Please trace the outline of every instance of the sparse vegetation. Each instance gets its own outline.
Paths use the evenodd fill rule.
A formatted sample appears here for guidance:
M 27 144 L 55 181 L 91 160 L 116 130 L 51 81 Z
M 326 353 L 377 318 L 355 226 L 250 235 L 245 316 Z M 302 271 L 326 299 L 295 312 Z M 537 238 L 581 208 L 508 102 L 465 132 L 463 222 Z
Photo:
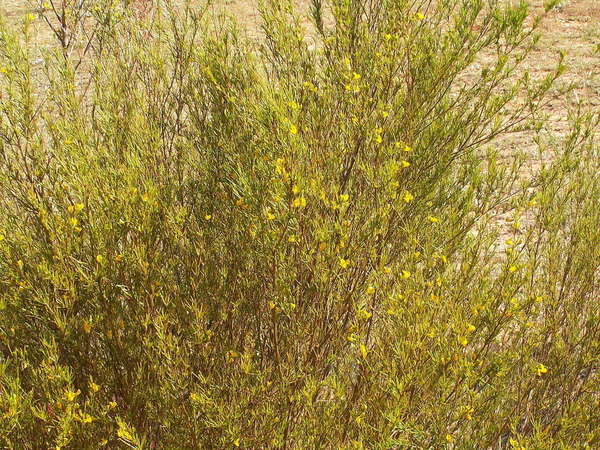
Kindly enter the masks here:
M 229 17 L 209 15 L 207 7 L 158 2 L 148 15 L 115 1 L 63 2 L 50 1 L 16 28 L 0 18 L 0 438 L 5 448 L 596 448 L 600 441 L 599 418 L 600 162 L 596 137 L 599 115 L 582 106 L 570 112 L 570 133 L 561 139 L 546 132 L 542 109 L 564 68 L 562 58 L 545 78 L 535 79 L 521 66 L 537 43 L 539 21 L 523 3 L 475 0 L 312 0 L 310 30 L 287 1 L 268 0 L 261 7 L 262 35 L 251 41 Z M 29 28 L 40 15 L 56 30 L 57 46 L 34 69 Z M 509 153 L 495 144 L 499 137 L 527 129 L 539 148 L 538 156 Z M 510 228 L 498 224 L 499 217 L 509 218 Z

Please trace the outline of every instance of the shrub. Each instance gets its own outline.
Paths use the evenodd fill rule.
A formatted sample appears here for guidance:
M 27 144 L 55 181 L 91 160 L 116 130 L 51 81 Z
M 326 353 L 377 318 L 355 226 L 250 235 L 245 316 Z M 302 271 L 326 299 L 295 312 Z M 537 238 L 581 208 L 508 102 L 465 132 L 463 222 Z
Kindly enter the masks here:
M 0 25 L 0 234 L 0 373 L 3 446 L 30 448 L 199 448 L 222 447 L 269 448 L 528 448 L 592 447 L 598 443 L 598 311 L 600 244 L 598 151 L 592 139 L 597 117 L 577 113 L 570 137 L 551 147 L 556 155 L 526 182 L 519 174 L 526 160 L 495 147 L 496 138 L 516 130 L 544 131 L 540 111 L 563 63 L 544 80 L 534 81 L 520 66 L 538 40 L 524 4 L 505 6 L 496 1 L 312 0 L 312 27 L 306 28 L 288 2 L 270 1 L 262 6 L 263 30 L 258 42 L 247 39 L 231 20 L 188 7 L 160 4 L 144 19 L 122 6 L 100 2 L 82 14 L 85 3 L 71 6 L 64 27 L 73 37 L 45 55 L 43 71 L 32 67 L 31 18 L 27 18 L 23 40 L 4 21 Z M 499 214 L 514 218 L 509 231 L 497 227 Z M 43 10 L 50 24 L 60 21 Z

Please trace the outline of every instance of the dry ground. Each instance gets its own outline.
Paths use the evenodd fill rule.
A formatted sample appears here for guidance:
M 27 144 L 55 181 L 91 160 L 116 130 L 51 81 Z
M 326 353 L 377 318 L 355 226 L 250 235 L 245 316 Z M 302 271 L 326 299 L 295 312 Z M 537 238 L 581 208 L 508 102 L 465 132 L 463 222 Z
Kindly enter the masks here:
M 537 49 L 526 62 L 526 68 L 530 70 L 533 76 L 542 76 L 552 70 L 557 60 L 558 51 L 564 51 L 567 55 L 568 72 L 562 77 L 563 83 L 574 83 L 576 97 L 560 97 L 550 105 L 548 111 L 553 121 L 559 121 L 565 114 L 566 102 L 579 99 L 590 105 L 600 106 L 600 66 L 598 62 L 598 56 L 594 56 L 594 50 L 600 50 L 600 0 L 562 0 L 559 6 L 548 15 L 542 24 L 543 37 Z M 260 19 L 257 9 L 258 0 L 215 0 L 215 8 L 232 15 L 253 34 L 260 28 Z M 0 0 L 0 14 L 7 16 L 10 22 L 17 23 L 27 14 L 35 11 L 32 7 L 38 0 Z M 48 44 L 52 38 L 38 17 L 36 41 L 41 47 Z M 310 0 L 295 0 L 300 12 L 306 15 Z M 529 0 L 535 12 L 541 11 L 544 0 Z M 150 2 L 154 0 L 136 0 L 140 2 Z M 197 0 L 198 5 L 205 0 Z

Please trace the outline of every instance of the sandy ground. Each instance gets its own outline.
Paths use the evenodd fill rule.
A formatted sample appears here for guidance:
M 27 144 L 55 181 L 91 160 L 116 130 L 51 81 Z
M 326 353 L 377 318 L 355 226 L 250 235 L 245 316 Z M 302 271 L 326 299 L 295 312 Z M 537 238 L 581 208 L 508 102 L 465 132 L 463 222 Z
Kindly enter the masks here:
M 560 98 L 550 105 L 548 111 L 552 119 L 557 120 L 564 115 L 565 107 L 564 102 L 578 99 L 595 106 L 600 105 L 600 68 L 598 55 L 594 56 L 595 49 L 600 50 L 600 0 L 562 0 L 559 7 L 549 13 L 542 24 L 543 37 L 536 50 L 527 61 L 525 67 L 535 76 L 542 76 L 550 71 L 556 62 L 559 51 L 564 51 L 567 55 L 568 72 L 562 77 L 562 83 L 574 83 L 576 98 Z M 260 27 L 260 19 L 257 9 L 258 0 L 215 0 L 214 9 L 224 11 L 233 16 L 247 29 L 255 34 Z M 8 17 L 9 22 L 18 23 L 27 14 L 36 12 L 33 7 L 39 0 L 0 0 L 0 13 Z M 41 46 L 48 44 L 53 39 L 38 17 L 34 26 L 36 42 Z M 304 15 L 308 13 L 309 0 L 296 0 L 299 12 Z M 530 0 L 533 11 L 539 12 L 545 0 Z M 138 2 L 152 2 L 152 0 L 134 0 Z

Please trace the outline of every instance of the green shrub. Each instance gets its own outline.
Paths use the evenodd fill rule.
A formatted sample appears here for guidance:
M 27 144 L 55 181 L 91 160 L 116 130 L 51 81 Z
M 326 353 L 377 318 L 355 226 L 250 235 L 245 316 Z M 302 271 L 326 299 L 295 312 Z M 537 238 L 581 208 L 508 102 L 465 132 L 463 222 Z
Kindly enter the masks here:
M 592 137 L 598 118 L 579 113 L 565 142 L 539 141 L 555 156 L 525 183 L 525 156 L 505 154 L 494 139 L 520 129 L 544 131 L 539 112 L 563 64 L 543 80 L 534 81 L 519 67 L 538 40 L 524 4 L 504 7 L 496 1 L 312 0 L 312 27 L 306 28 L 288 3 L 271 1 L 262 6 L 263 30 L 258 42 L 248 40 L 230 20 L 187 7 L 160 5 L 145 19 L 108 1 L 84 12 L 73 2 L 64 27 L 75 36 L 44 56 L 44 68 L 34 67 L 30 17 L 22 40 L 5 22 L 0 22 L 0 397 L 2 445 L 8 448 L 444 448 L 593 448 L 600 441 L 598 395 L 600 216 L 599 154 Z M 498 216 L 512 218 L 510 230 L 499 228 Z M 49 24 L 59 20 L 45 9 Z

